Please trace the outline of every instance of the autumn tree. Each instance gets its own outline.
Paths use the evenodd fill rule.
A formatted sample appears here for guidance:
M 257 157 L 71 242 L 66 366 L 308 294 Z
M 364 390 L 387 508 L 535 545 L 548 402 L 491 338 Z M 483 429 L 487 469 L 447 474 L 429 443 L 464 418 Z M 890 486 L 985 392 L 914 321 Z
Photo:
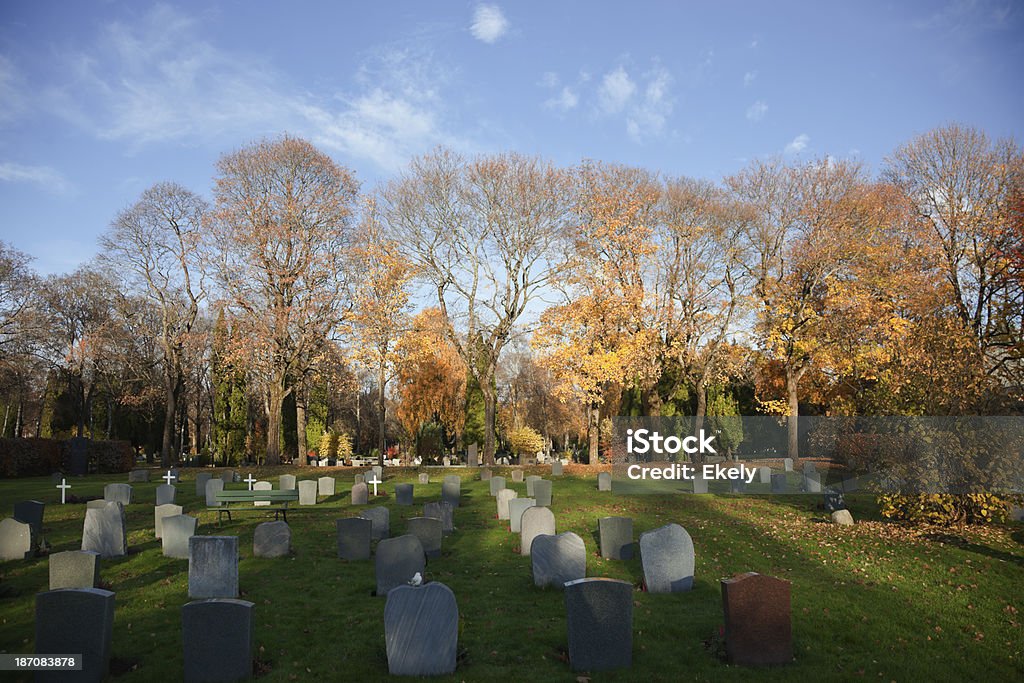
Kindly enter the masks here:
M 562 248 L 568 223 L 568 179 L 566 173 L 536 158 L 515 154 L 485 156 L 468 160 L 455 153 L 444 149 L 413 160 L 408 170 L 385 190 L 383 211 L 395 241 L 401 245 L 406 256 L 436 293 L 438 305 L 444 316 L 448 338 L 458 351 L 483 394 L 485 413 L 483 462 L 494 463 L 497 394 L 496 375 L 499 358 L 526 309 L 559 274 L 562 267 Z
M 258 376 L 264 390 L 267 425 L 267 463 L 276 465 L 281 460 L 282 407 L 297 378 L 304 378 L 320 353 L 325 341 L 341 321 L 347 275 L 343 260 L 350 241 L 350 227 L 357 188 L 354 176 L 306 141 L 286 136 L 273 141 L 263 141 L 220 158 L 214 194 L 216 203 L 211 233 L 217 278 L 236 317 L 241 344 L 234 349 Z M 305 429 L 298 430 L 298 462 L 306 462 Z

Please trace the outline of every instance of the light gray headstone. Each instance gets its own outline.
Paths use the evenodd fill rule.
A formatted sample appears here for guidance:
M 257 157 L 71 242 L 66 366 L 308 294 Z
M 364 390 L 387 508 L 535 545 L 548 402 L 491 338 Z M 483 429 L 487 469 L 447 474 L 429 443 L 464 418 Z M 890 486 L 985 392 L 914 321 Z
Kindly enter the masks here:
M 568 582 L 564 585 L 570 665 L 573 671 L 598 671 L 630 667 L 632 651 L 632 613 L 633 605 L 632 584 L 619 580 L 603 578 L 585 578 Z
M 317 481 L 317 492 L 319 496 L 329 497 L 335 495 L 335 487 L 336 483 L 335 478 L 326 476 L 324 477 L 320 477 Z
M 458 485 L 461 489 L 461 476 L 452 474 L 454 475 L 445 475 L 442 483 L 450 483 Z
M 402 506 L 409 506 L 413 505 L 413 500 L 414 488 L 412 484 L 398 484 L 395 486 L 396 504 Z
M 599 532 L 601 556 L 606 559 L 627 560 L 632 559 L 634 546 L 633 541 L 633 519 L 625 517 L 610 516 L 599 519 Z
M 293 475 L 285 474 L 279 476 L 279 490 L 296 490 L 296 477 Z
M 547 507 L 551 505 L 552 501 L 552 481 L 542 479 L 535 482 L 533 488 L 533 496 L 536 501 L 536 505 L 540 507 Z
M 57 655 L 82 654 L 82 670 L 78 672 L 51 670 L 35 671 L 34 681 L 61 683 L 69 680 L 99 682 L 107 677 L 110 659 L 114 620 L 115 594 L 110 591 L 94 588 L 66 588 L 37 593 L 35 605 L 35 655 Z
M 158 539 L 162 538 L 162 520 L 167 517 L 181 515 L 183 512 L 183 507 L 178 505 L 170 504 L 162 504 L 154 507 L 154 523 L 155 537 Z
M 371 471 L 376 475 L 376 478 L 379 482 L 383 482 L 383 469 L 380 465 L 375 465 L 371 467 Z
M 196 474 L 195 485 L 195 495 L 198 497 L 205 497 L 206 483 L 211 480 L 212 474 L 208 472 L 201 472 Z
M 708 480 L 700 476 L 696 476 L 692 481 L 693 489 L 694 494 L 708 494 Z
M 531 552 L 531 545 L 534 538 L 540 535 L 555 535 L 556 531 L 554 514 L 547 507 L 528 507 L 523 513 L 521 517 L 520 548 L 520 554 L 528 556 Z
M 535 495 L 534 488 L 536 482 L 542 479 L 542 477 L 535 475 L 529 475 L 525 477 L 525 481 L 527 490 L 527 496 L 532 497 Z
M 372 540 L 387 539 L 390 535 L 390 512 L 388 508 L 381 506 L 377 506 L 366 509 L 359 513 L 359 516 L 372 522 Z
M 418 483 L 422 485 L 429 484 L 429 473 L 419 473 L 418 478 Z
M 355 475 L 354 476 L 354 484 L 366 483 L 365 482 L 365 475 L 360 473 Z
M 442 460 L 442 463 L 444 467 L 448 467 L 451 465 L 451 461 L 449 457 L 448 456 L 444 456 Z
M 811 493 L 821 493 L 822 490 L 820 478 L 820 474 L 812 470 L 812 471 L 804 473 L 803 477 L 804 491 Z
M 787 489 L 787 481 L 786 474 L 782 473 L 771 474 L 771 492 L 776 494 L 785 493 Z
M 524 480 L 524 471 L 516 469 L 518 470 L 513 470 L 511 474 L 511 478 L 513 483 L 522 483 Z
M 508 517 L 510 524 L 510 532 L 515 533 L 521 533 L 521 518 L 523 513 L 527 508 L 535 506 L 536 502 L 533 498 L 521 498 L 515 497 L 508 501 L 508 509 L 509 513 Z
M 612 485 L 612 475 L 608 472 L 600 472 L 598 475 L 598 491 L 611 491 Z
M 221 472 L 219 477 L 223 483 L 227 484 L 235 482 L 235 472 L 231 470 Z
M 258 481 L 253 483 L 253 491 L 268 491 L 273 490 L 272 482 L 267 481 Z M 267 506 L 271 505 L 271 501 L 256 501 L 252 504 L 255 506 Z
M 17 520 L 29 524 L 35 537 L 42 537 L 45 503 L 35 500 L 15 502 L 14 506 L 13 517 Z
M 30 524 L 11 518 L 5 518 L 0 523 L 0 561 L 17 560 L 23 560 L 33 552 L 32 531 Z
M 351 505 L 364 505 L 368 504 L 368 489 L 366 483 L 355 483 L 351 491 Z
M 197 519 L 188 515 L 179 515 L 163 518 L 161 523 L 162 529 L 162 556 L 180 559 L 189 559 L 189 547 L 190 539 L 194 536 L 197 525 Z
M 678 524 L 669 524 L 640 535 L 640 550 L 645 582 L 648 592 L 653 593 L 686 592 L 692 588 L 695 562 L 695 554 L 692 539 L 686 530 Z
M 188 594 L 190 598 L 238 598 L 238 536 L 192 536 L 189 540 L 189 557 Z
M 816 464 L 812 461 L 805 461 L 802 466 L 802 470 L 804 475 L 816 472 Z
M 583 540 L 573 532 L 565 532 L 557 535 L 538 535 L 533 539 L 531 547 L 531 558 L 533 578 L 536 586 L 541 587 L 551 586 L 561 591 L 565 582 L 586 577 L 586 549 Z
M 93 588 L 99 585 L 100 573 L 99 554 L 93 551 L 65 551 L 52 554 L 48 557 L 49 575 L 49 589 L 54 590 L 66 588 Z
M 316 481 L 312 480 L 303 480 L 298 482 L 299 500 L 299 505 L 316 505 L 317 501 L 317 494 L 318 486 Z
M 425 555 L 419 539 L 415 535 L 408 534 L 383 540 L 377 545 L 375 558 L 376 596 L 385 597 L 389 591 L 397 586 L 408 584 L 418 572 L 422 577 L 425 567 Z
M 787 457 L 783 460 L 784 468 L 784 472 L 789 472 L 793 471 L 793 460 Z
M 455 482 L 449 481 L 446 476 L 446 480 L 442 484 L 442 500 L 455 508 L 459 507 L 461 492 L 461 480 Z
M 291 531 L 287 523 L 283 521 L 263 522 L 256 526 L 254 533 L 253 552 L 254 557 L 267 558 L 275 558 L 288 556 L 291 551 Z
M 384 616 L 386 645 L 389 673 L 393 675 L 412 676 L 426 676 L 450 674 L 455 671 L 458 640 L 458 627 L 459 617 L 455 596 L 447 586 L 436 581 L 420 586 L 399 586 L 388 593 Z
M 207 507 L 220 507 L 221 503 L 216 500 L 216 495 L 224 490 L 224 481 L 218 478 L 211 478 L 206 484 L 205 498 Z
M 509 520 L 509 501 L 518 495 L 516 491 L 509 489 L 503 489 L 498 492 L 496 498 L 497 514 L 498 520 Z
M 102 506 L 87 507 L 83 531 L 82 550 L 90 550 L 98 552 L 103 557 L 124 556 L 127 552 L 126 523 L 124 509 L 122 504 L 114 501 L 95 501 Z
M 184 675 L 184 682 L 190 683 L 249 680 L 252 676 L 252 654 L 254 643 L 254 603 L 237 599 L 206 599 L 189 602 L 181 610 Z
M 133 488 L 128 484 L 118 483 L 111 483 L 104 486 L 104 500 L 109 501 L 115 501 L 127 506 L 131 504 Z
M 552 464 L 552 476 L 563 476 L 563 463 L 559 460 L 555 460 Z
M 831 514 L 831 518 L 832 522 L 838 525 L 853 525 L 854 521 L 850 512 L 846 509 L 833 511 Z
M 497 496 L 500 491 L 506 488 L 506 479 L 502 476 L 493 476 L 489 481 L 489 490 L 491 496 Z
M 467 455 L 467 462 L 470 467 L 475 467 L 479 466 L 479 461 L 478 444 L 475 442 L 469 445 Z
M 149 470 L 133 470 L 129 472 L 129 483 L 145 483 L 150 481 L 150 474 Z
M 444 500 L 440 502 L 432 502 L 424 504 L 423 516 L 438 519 L 442 522 L 443 533 L 447 535 L 454 532 L 453 515 L 454 508 Z
M 429 517 L 415 517 L 409 519 L 407 523 L 407 533 L 414 535 L 420 540 L 423 550 L 427 557 L 435 557 L 440 555 L 442 546 L 443 528 L 441 520 Z
M 371 554 L 372 522 L 368 519 L 357 517 L 336 520 L 337 549 L 339 558 L 353 561 L 369 559 Z
M 158 506 L 166 504 L 174 504 L 176 496 L 176 487 L 169 484 L 162 484 L 156 488 L 156 505 Z
M 759 483 L 764 484 L 769 484 L 771 481 L 772 472 L 770 467 L 764 466 L 758 467 Z

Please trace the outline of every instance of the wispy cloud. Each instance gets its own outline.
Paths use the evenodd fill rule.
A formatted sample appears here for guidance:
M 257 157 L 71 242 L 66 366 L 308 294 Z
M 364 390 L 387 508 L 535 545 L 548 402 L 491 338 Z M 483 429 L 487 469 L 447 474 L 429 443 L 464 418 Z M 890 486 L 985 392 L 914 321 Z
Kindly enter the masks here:
M 665 67 L 655 64 L 651 69 L 637 77 L 632 76 L 622 64 L 603 76 L 597 91 L 596 113 L 602 116 L 613 116 L 624 115 L 627 135 L 636 143 L 663 134 L 667 120 L 673 111 L 674 103 L 671 95 L 672 75 Z
M 768 109 L 768 105 L 762 100 L 758 100 L 748 107 L 746 111 L 746 116 L 747 120 L 755 123 L 761 121 L 765 115 Z
M 568 86 L 564 86 L 556 96 L 552 97 L 545 101 L 544 106 L 547 108 L 562 112 L 567 112 L 573 109 L 577 106 L 579 98 L 575 91 Z
M 500 8 L 495 5 L 483 4 L 477 6 L 474 12 L 473 21 L 470 28 L 473 35 L 476 39 L 489 44 L 493 44 L 507 32 L 509 24 Z
M 605 74 L 598 92 L 600 106 L 605 113 L 610 114 L 621 112 L 633 96 L 636 90 L 636 85 L 623 67 L 619 66 L 614 70 Z
M 748 87 L 755 81 L 758 76 L 758 71 L 756 70 L 745 72 L 743 79 L 743 83 L 744 87 Z
M 59 171 L 47 166 L 39 166 L 25 165 L 12 162 L 1 162 L 0 167 L 0 182 L 27 183 L 36 185 L 41 189 L 53 194 L 67 194 L 72 192 L 74 187 Z
M 784 152 L 787 154 L 798 154 L 807 148 L 811 137 L 804 133 L 798 135 L 789 143 L 785 147 Z

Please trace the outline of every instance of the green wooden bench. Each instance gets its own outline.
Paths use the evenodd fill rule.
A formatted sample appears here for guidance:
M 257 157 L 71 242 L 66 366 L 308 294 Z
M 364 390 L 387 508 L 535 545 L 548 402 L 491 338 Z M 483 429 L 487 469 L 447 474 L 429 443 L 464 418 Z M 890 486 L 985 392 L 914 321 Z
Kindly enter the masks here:
M 223 504 L 221 507 L 209 507 L 208 509 L 218 511 L 218 525 L 222 521 L 223 515 L 227 514 L 229 521 L 233 520 L 231 514 L 232 510 L 248 510 L 274 512 L 276 520 L 280 518 L 287 522 L 287 516 L 288 502 L 298 501 L 298 490 L 223 490 L 216 493 L 216 501 Z M 231 508 L 231 504 L 243 504 L 248 502 L 250 507 L 239 507 Z M 255 506 L 255 502 L 265 502 L 270 504 L 265 506 Z

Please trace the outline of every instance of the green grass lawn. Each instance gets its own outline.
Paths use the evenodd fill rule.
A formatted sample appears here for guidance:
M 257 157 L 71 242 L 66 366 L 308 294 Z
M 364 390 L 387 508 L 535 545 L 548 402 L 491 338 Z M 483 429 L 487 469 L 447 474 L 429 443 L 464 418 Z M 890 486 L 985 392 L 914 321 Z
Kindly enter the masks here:
M 593 675 L 592 680 L 847 680 L 1023 680 L 1024 672 L 1024 525 L 1017 523 L 981 528 L 911 530 L 880 520 L 870 495 L 846 496 L 858 525 L 851 528 L 826 524 L 820 495 L 622 495 L 597 492 L 596 475 L 567 468 L 567 476 L 555 479 L 552 508 L 559 532 L 572 531 L 583 537 L 588 553 L 587 576 L 617 578 L 634 583 L 633 668 Z M 244 511 L 222 526 L 194 493 L 195 470 L 183 469 L 176 502 L 199 519 L 199 535 L 239 535 L 241 597 L 255 603 L 256 655 L 262 681 L 387 679 L 383 624 L 384 598 L 370 597 L 375 586 L 373 561 L 349 563 L 336 558 L 335 519 L 359 513 L 348 501 L 353 469 L 256 468 L 255 477 L 272 480 L 285 471 L 310 480 L 326 474 L 339 478 L 336 497 L 288 513 L 294 551 L 288 559 L 254 559 L 252 553 L 253 528 L 273 515 Z M 429 560 L 425 579 L 446 583 L 455 593 L 460 613 L 459 665 L 452 681 L 576 681 L 567 663 L 564 603 L 561 592 L 533 587 L 529 558 L 517 555 L 518 538 L 495 518 L 496 507 L 486 482 L 469 480 L 470 471 L 450 469 L 463 477 L 463 505 L 455 513 L 456 534 L 445 538 L 442 557 Z M 187 598 L 187 561 L 164 558 L 152 529 L 157 471 L 151 484 L 134 484 L 134 501 L 127 511 L 129 555 L 101 561 L 103 586 L 116 592 L 112 668 L 119 681 L 181 680 L 181 609 Z M 794 662 L 789 666 L 755 670 L 724 664 L 704 645 L 723 625 L 719 579 L 753 570 L 792 581 Z M 598 554 L 597 519 L 608 514 L 633 517 L 635 534 L 675 521 L 690 531 L 696 550 L 695 586 L 690 593 L 665 595 L 641 592 L 641 562 L 602 560 Z M 33 653 L 34 594 L 48 588 L 48 561 L 43 557 L 0 564 L 0 652 Z M 59 492 L 47 478 L 0 481 L 0 515 L 10 516 L 15 501 L 32 498 L 46 502 L 44 532 L 53 552 L 80 548 L 85 504 L 59 505 Z M 394 505 L 394 483 L 417 483 L 415 470 L 390 470 L 380 496 L 370 502 L 391 508 L 391 536 L 404 534 L 406 518 L 421 515 L 423 503 L 439 499 L 443 470 L 434 469 L 428 486 L 415 485 L 415 507 Z M 104 483 L 127 481 L 127 475 L 74 478 L 70 494 L 101 497 Z M 525 483 L 511 483 L 506 484 L 525 497 Z

